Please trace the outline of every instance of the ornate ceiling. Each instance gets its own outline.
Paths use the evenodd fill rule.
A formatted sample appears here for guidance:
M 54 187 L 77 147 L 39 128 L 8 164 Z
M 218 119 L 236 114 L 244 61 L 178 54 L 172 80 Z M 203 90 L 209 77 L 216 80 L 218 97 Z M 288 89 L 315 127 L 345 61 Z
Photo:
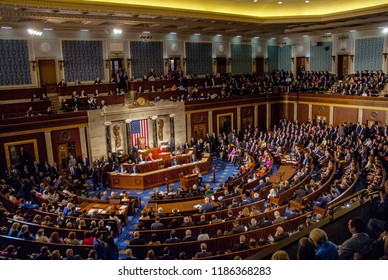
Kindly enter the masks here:
M 33 26 L 39 28 L 51 28 L 63 32 L 73 32 L 84 28 L 97 33 L 109 32 L 115 28 L 121 28 L 124 33 L 140 33 L 146 30 L 154 34 L 164 34 L 175 32 L 180 35 L 192 35 L 197 32 L 203 35 L 214 36 L 218 34 L 231 37 L 239 35 L 248 38 L 259 36 L 260 38 L 283 37 L 300 37 L 305 34 L 321 36 L 328 33 L 344 33 L 354 29 L 358 31 L 374 29 L 381 27 L 388 26 L 388 0 L 281 0 L 213 0 L 193 0 L 189 1 L 153 0 L 78 0 L 46 1 L 24 0 L 3 0 L 0 6 L 0 25 L 15 28 L 27 28 Z

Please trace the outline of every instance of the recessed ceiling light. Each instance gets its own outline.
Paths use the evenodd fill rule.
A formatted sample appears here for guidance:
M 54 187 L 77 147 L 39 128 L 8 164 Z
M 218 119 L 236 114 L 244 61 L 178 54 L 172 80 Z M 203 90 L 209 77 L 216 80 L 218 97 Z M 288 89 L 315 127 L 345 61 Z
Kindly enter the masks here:
M 44 31 L 52 31 L 54 29 L 52 28 L 43 28 Z
M 256 1 L 258 0 L 253 0 L 254 3 L 258 2 Z
M 175 32 L 170 32 L 171 36 L 172 35 L 178 34 Z
M 1 29 L 12 29 L 12 27 L 8 26 L 1 26 Z
M 305 3 L 310 3 L 310 1 L 309 0 L 305 0 Z
M 215 36 L 221 37 L 222 35 L 223 34 L 218 34 Z
M 143 34 L 150 34 L 152 32 L 148 31 L 143 31 Z
M 243 37 L 240 35 L 235 36 L 238 38 L 239 38 Z
M 253 38 L 258 39 L 261 37 L 256 36 Z
M 349 32 L 353 33 L 357 31 L 355 30 L 350 30 Z
M 202 34 L 198 33 L 193 34 L 196 36 L 200 36 Z
M 383 29 L 383 33 L 387 34 L 388 32 L 388 27 L 384 27 Z
M 33 29 L 29 28 L 27 31 L 30 35 L 39 36 L 43 35 L 42 34 L 42 31 L 40 31 Z
M 90 30 L 86 29 L 82 29 L 79 31 L 84 32 L 88 32 Z
M 119 35 L 117 34 L 122 34 L 122 30 L 120 29 L 114 28 L 113 31 L 113 33 Z
M 281 1 L 279 1 L 278 4 L 283 4 L 283 2 Z

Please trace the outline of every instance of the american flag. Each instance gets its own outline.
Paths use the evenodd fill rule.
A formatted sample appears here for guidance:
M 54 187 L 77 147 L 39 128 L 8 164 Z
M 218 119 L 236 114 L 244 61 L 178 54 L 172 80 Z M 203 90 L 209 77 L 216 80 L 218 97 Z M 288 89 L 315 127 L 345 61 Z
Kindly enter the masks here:
M 148 133 L 148 120 L 146 119 L 142 119 L 144 120 L 133 120 L 131 123 L 131 130 L 132 136 L 131 134 L 132 146 L 138 144 L 138 138 L 140 137 L 144 137 L 145 139 L 145 145 L 148 146 L 149 146 Z

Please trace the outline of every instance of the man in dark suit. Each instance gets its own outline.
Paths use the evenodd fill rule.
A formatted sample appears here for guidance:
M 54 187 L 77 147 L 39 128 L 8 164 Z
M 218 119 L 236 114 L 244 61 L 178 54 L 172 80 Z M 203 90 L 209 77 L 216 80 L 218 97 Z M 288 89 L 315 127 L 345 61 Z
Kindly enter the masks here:
M 171 230 L 170 233 L 170 238 L 166 239 L 165 243 L 167 244 L 170 243 L 177 243 L 182 241 L 176 236 L 176 232 L 175 230 Z
M 164 247 L 163 251 L 163 255 L 158 258 L 160 260 L 174 260 L 175 258 L 175 257 L 170 255 L 170 251 L 169 247 L 165 246 L 167 247 Z
M 206 217 L 205 215 L 201 215 L 200 217 L 200 221 L 196 223 L 197 226 L 201 225 L 205 225 L 209 224 L 209 221 L 206 221 Z
M 79 161 L 82 165 L 84 167 L 90 168 L 88 167 L 90 166 L 89 159 L 84 155 L 86 154 L 82 154 L 82 155 Z
M 209 197 L 205 197 L 205 203 L 201 205 L 201 207 L 199 209 L 199 213 L 205 213 L 212 212 L 213 210 L 213 205 L 210 201 Z
M 140 233 L 137 231 L 136 231 L 132 234 L 134 235 L 134 239 L 130 240 L 129 246 L 130 245 L 145 245 L 145 240 L 140 238 Z
M 137 165 L 133 165 L 130 169 L 130 173 L 133 174 L 138 174 L 139 172 L 139 171 L 136 166 Z
M 190 231 L 189 229 L 185 231 L 185 236 L 182 241 L 183 242 L 187 242 L 194 241 L 198 240 L 196 238 L 192 236 L 192 234 L 191 229 Z
M 228 235 L 232 235 L 244 232 L 248 229 L 243 225 L 240 225 L 239 222 L 240 221 L 234 220 L 233 223 L 233 228 L 226 234 Z
M 338 252 L 341 259 L 353 259 L 353 256 L 356 252 L 362 255 L 362 257 L 366 259 L 372 251 L 371 245 L 373 241 L 364 231 L 365 227 L 364 223 L 362 219 L 358 217 L 350 219 L 348 223 L 348 228 L 352 236 L 341 244 L 339 247 Z
M 178 166 L 179 164 L 176 158 L 174 158 L 171 163 L 172 168 L 174 166 Z
M 244 235 L 240 235 L 239 239 L 239 243 L 238 244 L 234 244 L 232 248 L 232 251 L 235 252 L 249 249 L 249 245 L 246 242 L 246 236 Z
M 165 227 L 160 221 L 160 217 L 158 216 L 155 217 L 155 222 L 151 224 L 151 228 L 149 229 L 153 230 L 157 230 L 164 229 Z
M 138 164 L 145 162 L 146 162 L 146 160 L 141 153 L 137 158 L 136 161 L 137 165 Z
M 207 244 L 205 243 L 201 243 L 200 246 L 201 251 L 197 253 L 196 252 L 195 258 L 202 258 L 207 257 L 212 255 L 212 253 L 211 252 L 207 252 Z

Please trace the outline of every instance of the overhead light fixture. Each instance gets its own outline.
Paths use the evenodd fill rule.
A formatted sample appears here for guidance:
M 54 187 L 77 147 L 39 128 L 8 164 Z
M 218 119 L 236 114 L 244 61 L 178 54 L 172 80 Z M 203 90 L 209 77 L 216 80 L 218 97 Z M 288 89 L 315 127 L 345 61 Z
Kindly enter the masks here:
M 388 27 L 384 27 L 383 29 L 383 33 L 387 34 L 388 32 Z
M 305 0 L 305 3 L 310 3 L 310 1 L 309 0 Z
M 143 34 L 150 34 L 152 32 L 148 31 L 143 31 Z
M 281 1 L 279 1 L 278 4 L 283 4 L 283 2 Z
M 198 33 L 193 34 L 196 36 L 200 36 L 202 34 Z
M 1 29 L 12 29 L 12 27 L 8 26 L 1 26 Z
M 270 39 L 274 40 L 277 38 L 273 37 Z
M 54 29 L 52 28 L 43 28 L 44 31 L 52 31 Z
M 238 38 L 239 38 L 243 37 L 240 35 L 235 36 Z
M 29 28 L 27 31 L 30 35 L 36 36 L 40 36 L 42 35 L 42 31 L 37 30 Z
M 223 34 L 218 34 L 215 36 L 221 37 L 222 35 Z
M 178 33 L 176 32 L 170 32 L 171 35 L 176 35 Z
M 114 28 L 113 31 L 113 33 L 117 35 L 122 34 L 122 30 L 117 28 Z
M 258 2 L 256 1 L 258 0 L 253 0 L 254 3 Z
M 84 32 L 88 32 L 90 30 L 86 29 L 82 29 L 79 31 Z
M 261 37 L 255 36 L 254 39 L 259 39 Z

